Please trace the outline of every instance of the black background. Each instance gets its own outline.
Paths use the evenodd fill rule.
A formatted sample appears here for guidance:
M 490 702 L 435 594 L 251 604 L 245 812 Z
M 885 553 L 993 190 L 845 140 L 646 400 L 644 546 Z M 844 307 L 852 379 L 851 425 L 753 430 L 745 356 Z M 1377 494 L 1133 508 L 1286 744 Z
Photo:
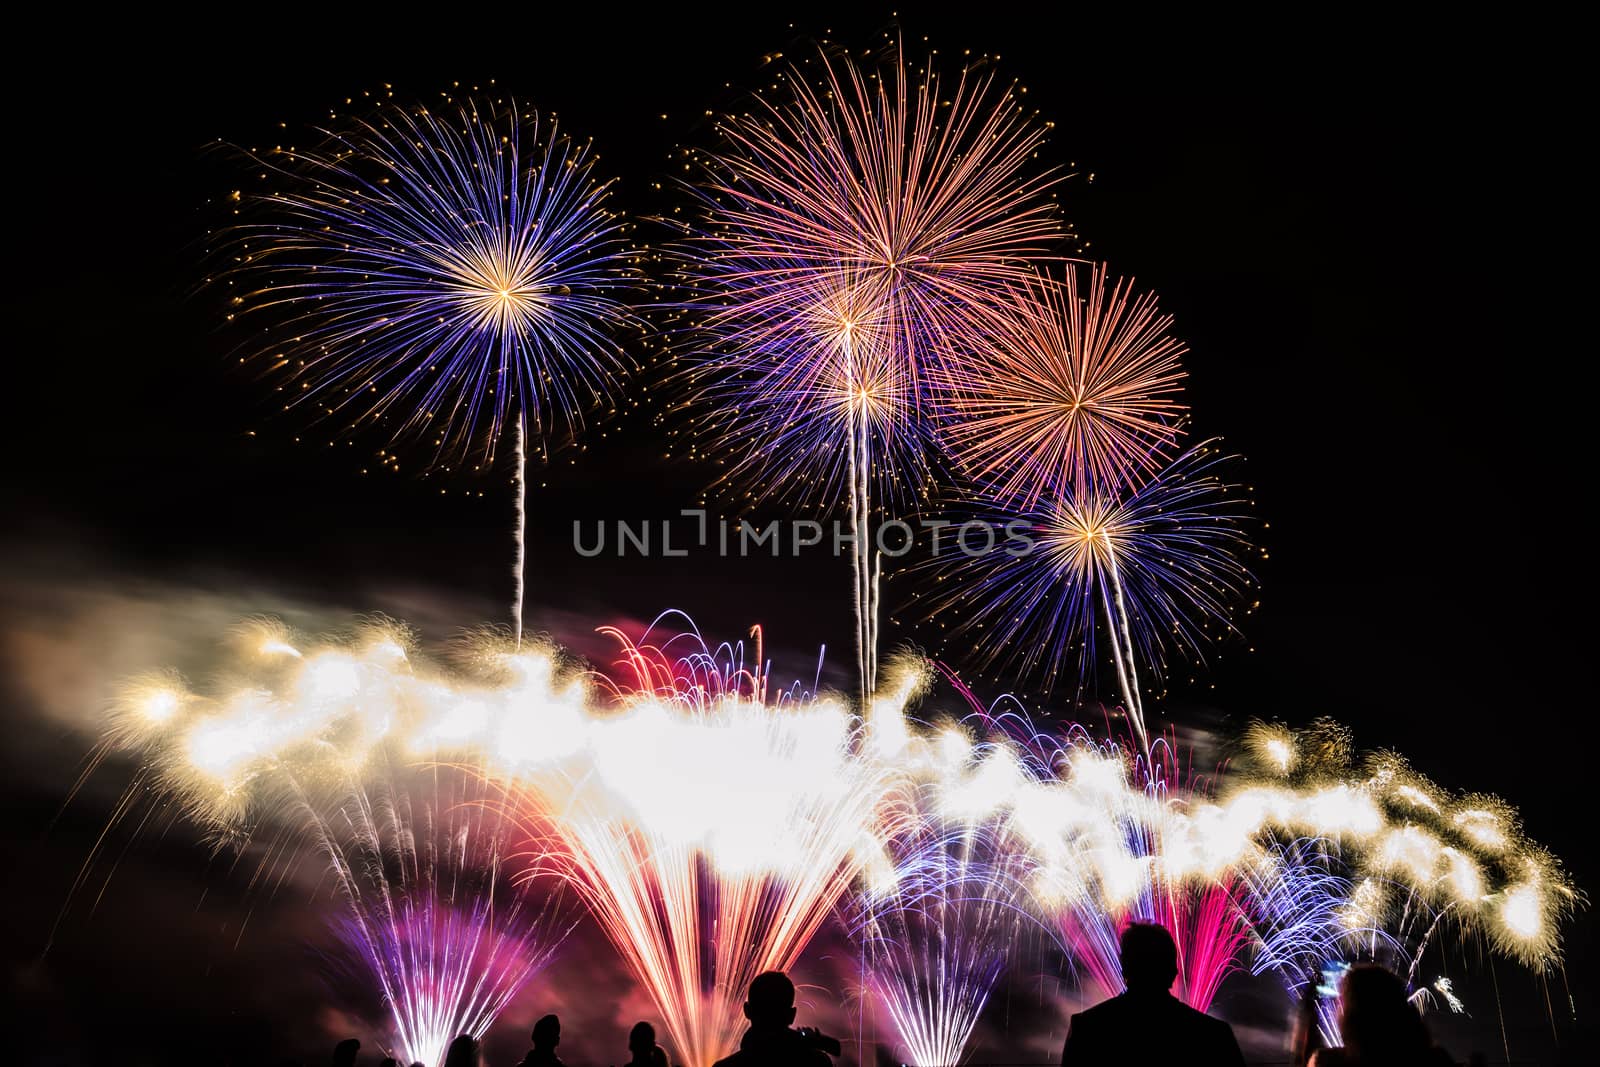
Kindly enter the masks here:
M 949 14 L 900 11 L 911 50 L 995 52 L 1054 126 L 1049 160 L 1077 174 L 1062 187 L 1064 214 L 1096 254 L 1158 293 L 1190 348 L 1187 389 L 1197 428 L 1245 455 L 1263 530 L 1262 607 L 1192 684 L 1180 678 L 1166 707 L 1175 721 L 1340 718 L 1364 747 L 1395 747 L 1444 784 L 1504 794 L 1585 883 L 1592 873 L 1578 732 L 1587 713 L 1588 603 L 1587 342 L 1566 336 L 1587 313 L 1587 282 L 1563 261 L 1585 227 L 1575 193 L 1582 132 L 1560 26 L 1256 20 L 1165 23 L 1152 11 L 1117 24 L 990 3 Z M 201 288 L 211 202 L 241 184 L 238 168 L 207 143 L 277 144 L 352 94 L 387 83 L 414 99 L 489 80 L 595 138 L 625 206 L 643 215 L 669 208 L 672 146 L 709 140 L 702 114 L 763 83 L 763 54 L 799 51 L 806 33 L 867 46 L 892 24 L 887 8 L 848 13 L 594 8 L 550 16 L 530 10 L 449 8 L 415 22 L 396 9 L 349 19 L 263 7 L 239 19 L 58 26 L 22 40 L 8 95 L 4 399 L 7 580 L 16 588 L 95 582 L 260 585 L 338 613 L 447 601 L 432 638 L 497 616 L 508 593 L 509 470 L 473 478 L 419 477 L 420 453 L 397 474 L 360 474 L 380 440 L 338 445 L 275 412 L 269 391 L 235 366 L 217 302 Z M 581 647 L 591 625 L 682 607 L 710 634 L 733 637 L 759 622 L 801 675 L 822 642 L 842 684 L 851 622 L 845 561 L 581 560 L 570 549 L 571 520 L 663 518 L 695 504 L 713 472 L 666 455 L 652 400 L 559 458 L 530 496 L 534 618 Z M 154 1055 L 161 984 L 193 985 L 181 942 L 155 960 L 105 920 L 69 916 L 70 935 L 39 963 L 43 933 L 103 812 L 77 812 L 48 831 L 83 740 L 37 719 L 18 694 L 4 708 L 16 764 L 41 747 L 63 761 L 58 775 L 29 757 L 8 788 L 10 979 L 56 1014 L 41 1024 L 84 1032 L 81 1048 Z M 1498 976 L 1517 1059 L 1554 1060 L 1575 1040 L 1561 976 L 1547 988 L 1504 964 Z M 152 882 L 125 889 L 117 912 L 193 906 Z M 1579 920 L 1570 968 L 1580 1019 L 1588 1008 L 1589 920 Z M 186 1026 L 236 1039 L 226 1019 L 169 1005 Z M 1491 997 L 1476 1006 L 1500 1055 Z M 886 623 L 886 646 L 917 636 Z

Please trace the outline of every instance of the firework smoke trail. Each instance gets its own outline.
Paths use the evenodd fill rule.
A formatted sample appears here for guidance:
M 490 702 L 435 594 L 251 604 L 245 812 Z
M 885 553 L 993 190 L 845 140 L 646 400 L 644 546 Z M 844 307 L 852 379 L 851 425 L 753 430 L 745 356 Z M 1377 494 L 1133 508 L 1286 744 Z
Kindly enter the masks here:
M 957 347 L 976 346 L 988 320 L 1002 312 L 1004 294 L 1026 275 L 1028 258 L 1046 252 L 1058 228 L 1047 192 L 1054 178 L 1027 174 L 1045 128 L 1020 106 L 1018 93 L 970 65 L 950 88 L 930 69 L 909 72 L 897 48 L 892 62 L 879 63 L 823 53 L 777 75 L 781 91 L 718 123 L 724 146 L 700 158 L 699 214 L 680 250 L 694 328 L 687 413 L 734 460 L 724 480 L 769 495 L 795 494 L 830 507 L 848 497 L 856 550 L 853 554 L 862 699 L 870 701 L 875 682 L 878 578 L 870 527 L 876 503 L 913 499 L 931 450 L 929 366 Z
M 430 439 L 436 461 L 494 458 L 508 420 L 515 421 L 518 509 L 515 627 L 520 638 L 523 574 L 522 507 L 529 447 L 546 456 L 559 435 L 576 437 L 588 409 L 611 404 L 628 359 L 608 336 L 635 321 L 622 296 L 635 283 L 621 217 L 607 206 L 613 183 L 596 178 L 593 149 L 508 100 L 484 97 L 446 98 L 439 111 L 382 101 L 370 115 L 319 131 L 321 144 L 250 154 L 263 169 L 265 192 L 236 195 L 253 220 L 224 234 L 235 267 L 226 277 L 241 311 L 264 322 L 258 356 L 285 377 L 286 408 L 305 406 L 349 425 L 387 424 L 392 436 Z
M 1243 505 L 1219 471 L 1225 461 L 1207 441 L 1184 452 L 1158 474 L 1124 494 L 1094 490 L 1081 499 L 1069 492 L 1021 518 L 1003 514 L 994 523 L 1025 522 L 1033 544 L 1028 552 L 943 553 L 929 563 L 941 581 L 950 580 L 951 590 L 934 596 L 928 615 L 962 604 L 969 610 L 949 635 L 971 641 L 977 655 L 989 665 L 1018 667 L 1025 675 L 1043 673 L 1047 692 L 1077 643 L 1083 668 L 1093 667 L 1098 625 L 1104 623 L 1138 742 L 1149 758 L 1135 663 L 1143 660 L 1160 678 L 1168 650 L 1198 654 L 1210 624 L 1228 625 L 1232 604 L 1253 580 L 1238 558 L 1246 548 Z
M 870 701 L 876 673 L 872 659 L 875 648 L 872 627 L 876 614 L 869 577 L 873 558 L 868 541 L 871 512 L 871 499 L 867 473 L 870 469 L 870 441 L 868 437 L 863 387 L 853 372 L 847 370 L 846 391 L 863 394 L 863 400 L 853 406 L 848 434 L 847 465 L 850 473 L 849 500 L 854 587 L 853 596 L 857 625 L 855 641 L 863 701 Z M 845 364 L 848 368 L 853 364 L 848 337 L 844 343 Z
M 893 886 L 866 885 L 857 904 L 854 928 L 866 947 L 870 984 L 886 1008 L 909 1064 L 936 1066 L 960 1063 L 972 1032 L 1024 924 L 1031 922 L 1021 904 L 1027 892 L 1020 878 L 1025 850 L 1010 838 L 1005 817 L 949 818 L 937 810 L 937 792 L 924 786 L 915 804 L 914 827 L 901 831 L 895 844 L 904 854 L 886 878 Z
M 537 810 L 554 813 L 550 832 L 529 852 L 528 871 L 554 873 L 570 881 L 657 1007 L 684 1063 L 706 1067 L 735 1044 L 744 1024 L 739 1007 L 749 983 L 759 972 L 789 968 L 863 868 L 880 861 L 882 850 L 872 833 L 876 812 L 890 785 L 885 769 L 854 757 L 862 727 L 841 704 L 804 697 L 776 703 L 765 702 L 766 673 L 745 668 L 736 654 L 710 652 L 692 635 L 651 646 L 648 634 L 640 643 L 624 642 L 618 678 L 600 686 L 621 700 L 611 715 L 595 722 L 586 759 L 578 765 L 529 770 L 519 778 Z
M 333 929 L 363 981 L 380 994 L 393 1026 L 393 1048 L 411 1062 L 440 1065 L 449 1042 L 461 1032 L 481 1036 L 527 980 L 551 960 L 569 928 L 559 894 L 532 904 L 527 894 L 501 879 L 512 826 L 486 786 L 481 763 L 441 766 L 438 752 L 396 728 L 399 716 L 414 711 L 410 692 L 417 684 L 400 630 L 374 626 L 352 640 L 303 652 L 281 627 L 257 624 L 240 631 L 250 686 L 214 699 L 182 689 L 170 678 L 133 685 L 122 703 L 121 737 L 137 744 L 158 772 L 162 790 L 227 841 L 257 844 L 265 857 L 254 881 L 264 887 L 280 881 L 307 841 L 314 846 L 341 901 Z
M 526 479 L 526 429 L 524 420 L 519 416 L 516 426 L 515 450 L 516 468 L 515 492 L 516 502 L 514 582 L 513 633 L 515 647 L 520 649 L 522 643 L 525 587 L 525 575 Z
M 1109 580 L 1101 589 L 1119 679 L 1137 742 L 1147 759 L 1152 758 L 1133 648 L 1133 635 L 1117 558 L 1117 549 L 1108 530 L 1101 528 L 1097 534 L 1104 550 L 1105 572 Z M 1101 546 L 1091 545 L 1091 552 L 1099 552 Z

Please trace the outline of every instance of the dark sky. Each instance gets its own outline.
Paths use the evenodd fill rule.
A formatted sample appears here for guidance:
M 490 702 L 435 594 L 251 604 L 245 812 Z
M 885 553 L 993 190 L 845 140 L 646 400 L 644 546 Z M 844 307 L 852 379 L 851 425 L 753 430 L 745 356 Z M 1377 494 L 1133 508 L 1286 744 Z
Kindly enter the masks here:
M 1446 786 L 1503 793 L 1586 885 L 1593 870 L 1564 752 L 1586 704 L 1588 574 L 1580 526 L 1588 390 L 1575 372 L 1588 347 L 1569 341 L 1583 281 L 1561 262 L 1578 229 L 1576 80 L 1557 27 L 1326 22 L 1163 25 L 1153 10 L 1118 24 L 985 3 L 948 15 L 900 12 L 911 48 L 998 53 L 1054 128 L 1050 160 L 1079 174 L 1061 190 L 1065 216 L 1117 270 L 1158 291 L 1190 348 L 1187 389 L 1197 428 L 1242 452 L 1263 522 L 1262 608 L 1195 683 L 1175 686 L 1170 717 L 1226 727 L 1263 715 L 1298 723 L 1328 713 L 1350 725 L 1363 747 L 1396 747 Z M 340 612 L 416 610 L 435 638 L 494 617 L 507 597 L 509 472 L 472 479 L 357 474 L 377 440 L 335 448 L 274 413 L 268 391 L 230 363 L 235 342 L 201 283 L 209 200 L 238 185 L 238 169 L 208 142 L 274 143 L 356 92 L 385 83 L 414 98 L 489 80 L 594 137 L 630 211 L 660 212 L 674 144 L 707 142 L 700 115 L 760 83 L 763 53 L 797 50 L 807 33 L 868 45 L 891 23 L 890 9 L 644 12 L 578 5 L 552 20 L 522 8 L 442 10 L 416 24 L 377 9 L 359 21 L 264 7 L 236 26 L 204 16 L 169 32 L 157 22 L 67 24 L 23 46 L 39 71 L 8 67 L 6 304 L 4 602 L 9 642 L 104 596 L 158 599 L 164 589 L 204 590 L 255 611 L 248 594 Z M 291 981 L 240 975 L 292 973 L 298 953 L 247 940 L 262 969 L 241 969 L 199 898 L 201 855 L 177 837 L 144 847 L 98 917 L 70 915 L 61 944 L 39 963 L 43 935 L 104 812 L 79 805 L 51 830 L 84 740 L 37 713 L 37 688 L 17 682 L 5 696 L 7 838 L 18 860 L 7 882 L 8 977 L 57 1029 L 84 1034 L 70 1063 L 114 1040 L 159 1061 L 157 1014 L 245 1049 L 293 1047 L 271 1028 L 312 998 Z M 648 404 L 559 462 L 530 497 L 531 600 L 560 637 L 578 642 L 592 623 L 685 608 L 708 632 L 731 637 L 759 621 L 801 674 L 820 643 L 841 672 L 851 628 L 844 561 L 582 560 L 569 549 L 571 520 L 662 517 L 694 504 L 711 471 L 666 459 Z M 1498 974 L 1514 1056 L 1530 1063 L 1560 1056 L 1538 981 L 1504 964 Z M 1572 980 L 1580 1019 L 1592 1008 L 1587 918 L 1573 934 Z M 1564 1049 L 1574 1036 L 1559 975 L 1548 990 Z M 152 997 L 147 979 L 206 994 L 203 1004 Z M 73 667 L 70 682 L 90 694 L 98 680 Z M 916 636 L 886 623 L 886 646 Z M 282 900 L 267 921 L 294 926 Z

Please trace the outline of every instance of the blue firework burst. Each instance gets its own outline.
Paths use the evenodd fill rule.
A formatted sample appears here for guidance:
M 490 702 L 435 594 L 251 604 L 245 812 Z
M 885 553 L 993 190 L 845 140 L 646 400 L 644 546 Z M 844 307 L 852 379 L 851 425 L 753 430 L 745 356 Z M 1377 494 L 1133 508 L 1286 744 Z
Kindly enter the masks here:
M 1246 504 L 1221 472 L 1225 459 L 1209 441 L 1184 451 L 1170 465 L 1131 489 L 1118 491 L 1092 485 L 1081 492 L 1065 492 L 1026 512 L 985 514 L 975 519 L 990 529 L 1003 528 L 1015 536 L 953 539 L 927 565 L 939 584 L 927 598 L 932 616 L 988 666 L 1017 668 L 1024 674 L 1041 674 L 1047 692 L 1075 656 L 1081 673 L 1093 667 L 1097 648 L 1120 626 L 1127 649 L 1159 676 L 1170 653 L 1198 653 L 1214 632 L 1229 629 L 1235 605 L 1254 580 L 1241 559 L 1248 550 Z
M 479 451 L 490 458 L 508 423 L 521 424 L 535 448 L 545 448 L 578 432 L 588 411 L 610 402 L 629 361 L 614 339 L 617 328 L 634 321 L 623 299 L 635 280 L 624 219 L 608 205 L 613 183 L 596 177 L 593 145 L 562 134 L 556 123 L 507 100 L 449 99 L 439 110 L 386 103 L 369 115 L 323 131 L 316 147 L 256 154 L 266 192 L 241 198 L 248 221 L 228 233 L 242 292 L 234 302 L 262 326 L 260 351 L 286 379 L 287 408 L 304 407 L 353 427 L 377 422 L 394 436 L 432 442 L 436 459 Z

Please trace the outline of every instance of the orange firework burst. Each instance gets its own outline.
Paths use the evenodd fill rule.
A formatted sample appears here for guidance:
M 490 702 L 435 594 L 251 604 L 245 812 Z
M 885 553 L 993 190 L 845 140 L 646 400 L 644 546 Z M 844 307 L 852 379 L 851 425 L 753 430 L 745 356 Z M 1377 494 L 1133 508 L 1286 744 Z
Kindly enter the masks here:
M 1079 268 L 1069 265 L 1063 284 L 1037 275 L 1016 293 L 1016 312 L 997 321 L 995 334 L 978 351 L 947 362 L 941 383 L 947 411 L 946 446 L 992 495 L 1030 510 L 1046 495 L 1064 490 L 1082 497 L 1091 485 L 1116 491 L 1157 470 L 1162 452 L 1176 442 L 1178 419 L 1185 407 L 1176 399 L 1184 373 L 1179 362 L 1186 346 L 1170 335 L 1171 318 L 1158 312 L 1154 294 L 1135 294 L 1129 281 L 1118 279 L 1108 287 L 1105 266 L 1091 268 L 1086 292 L 1080 292 Z

